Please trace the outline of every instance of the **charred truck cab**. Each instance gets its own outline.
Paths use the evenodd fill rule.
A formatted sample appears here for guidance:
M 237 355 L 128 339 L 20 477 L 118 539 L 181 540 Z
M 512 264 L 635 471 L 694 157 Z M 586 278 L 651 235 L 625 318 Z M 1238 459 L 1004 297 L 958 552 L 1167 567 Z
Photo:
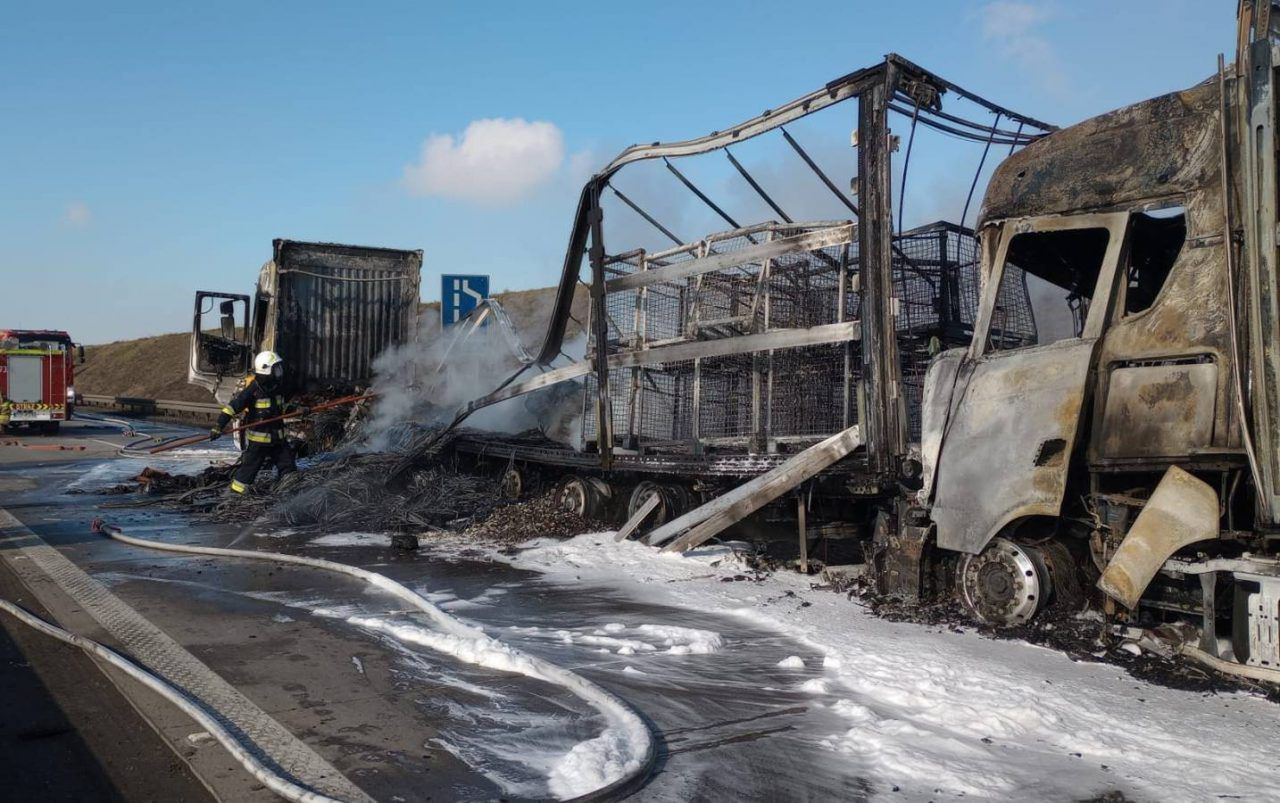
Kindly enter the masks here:
M 1055 599 L 1074 605 L 1093 592 L 1115 616 L 1140 621 L 1191 615 L 1203 629 L 1199 642 L 1184 649 L 1219 668 L 1280 681 L 1280 432 L 1277 225 L 1275 68 L 1276 24 L 1269 3 L 1243 3 L 1237 65 L 1190 89 L 1143 102 L 1052 133 L 1006 159 L 990 181 L 980 215 L 983 291 L 971 344 L 939 354 L 927 372 L 922 409 L 923 486 L 902 520 L 901 530 L 921 532 L 937 550 L 887 590 L 924 593 L 932 567 L 953 578 L 955 594 L 980 618 L 997 624 L 1026 621 Z M 1031 294 L 1035 336 L 1027 337 L 1005 299 L 1022 286 Z
M 286 362 L 289 392 L 323 396 L 342 395 L 370 384 L 374 359 L 386 348 L 409 340 L 416 318 L 423 251 L 279 240 L 273 241 L 273 256 L 261 269 L 253 295 L 208 291 L 196 292 L 189 358 L 188 383 L 206 388 L 223 404 L 241 387 L 256 353 L 266 350 L 278 352 Z

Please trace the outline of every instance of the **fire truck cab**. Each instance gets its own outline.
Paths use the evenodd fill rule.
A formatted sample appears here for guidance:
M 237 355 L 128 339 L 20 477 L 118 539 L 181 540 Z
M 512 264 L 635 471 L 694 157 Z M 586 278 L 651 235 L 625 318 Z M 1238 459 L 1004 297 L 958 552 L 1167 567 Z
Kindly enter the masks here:
M 66 332 L 51 330 L 22 330 L 0 329 L 0 423 L 7 432 L 24 424 L 48 433 L 58 432 L 61 422 L 73 416 L 75 404 L 74 366 L 77 361 L 83 362 L 83 347 L 75 344 Z

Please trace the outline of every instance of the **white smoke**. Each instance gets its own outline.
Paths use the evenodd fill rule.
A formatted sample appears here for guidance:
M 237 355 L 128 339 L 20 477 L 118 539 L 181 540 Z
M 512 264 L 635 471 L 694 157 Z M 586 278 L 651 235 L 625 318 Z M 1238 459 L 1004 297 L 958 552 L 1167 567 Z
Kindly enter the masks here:
M 379 396 L 364 427 L 364 451 L 386 451 L 403 445 L 406 434 L 415 426 L 447 426 L 467 404 L 494 391 L 520 369 L 522 363 L 497 324 L 473 328 L 462 324 L 442 330 L 438 309 L 425 309 L 420 316 L 415 340 L 385 352 L 375 361 L 373 391 Z M 530 403 L 532 396 L 520 396 L 479 410 L 466 420 L 466 427 L 502 433 L 521 433 L 535 428 L 555 437 L 548 420 L 551 413 L 543 406 Z M 579 359 L 585 348 L 585 337 L 565 344 L 566 353 Z M 556 430 L 572 431 L 570 422 L 551 422 Z

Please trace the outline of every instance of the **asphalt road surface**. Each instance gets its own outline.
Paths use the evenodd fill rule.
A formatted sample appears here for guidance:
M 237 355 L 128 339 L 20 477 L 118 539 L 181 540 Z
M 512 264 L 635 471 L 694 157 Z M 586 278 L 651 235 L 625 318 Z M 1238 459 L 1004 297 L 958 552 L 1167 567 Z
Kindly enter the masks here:
M 661 735 L 659 768 L 636 800 L 865 798 L 870 787 L 850 766 L 812 748 L 813 740 L 839 726 L 831 714 L 795 688 L 796 670 L 778 667 L 790 655 L 820 667 L 815 650 L 733 616 L 644 604 L 606 589 L 573 590 L 463 550 L 399 553 L 371 536 L 268 532 L 191 519 L 156 507 L 117 507 L 137 498 L 92 493 L 123 481 L 148 464 L 174 471 L 196 471 L 228 452 L 152 460 L 118 456 L 119 428 L 102 420 L 69 423 L 60 437 L 18 436 L 25 445 L 0 447 L 0 507 L 176 644 L 350 782 L 377 801 L 546 798 L 548 767 L 576 744 L 599 732 L 600 716 L 572 694 L 548 684 L 456 660 L 349 621 L 362 616 L 415 624 L 402 605 L 346 578 L 299 567 L 162 553 L 113 542 L 89 531 L 88 522 L 98 515 L 142 538 L 293 552 L 350 563 L 384 573 L 420 591 L 460 618 L 521 649 L 577 671 L 632 703 Z M 0 753 L 5 775 L 24 775 L 44 799 L 199 799 L 207 786 L 218 799 L 267 799 L 271 797 L 174 706 L 68 649 L 7 622 L 5 696 L 35 707 L 12 720 L 48 725 L 5 725 L 26 751 Z M 116 635 L 80 603 L 47 584 L 18 550 L 0 548 L 0 569 L 11 572 L 2 591 L 75 631 L 118 646 Z M 57 696 L 50 667 L 77 693 Z M 636 653 L 615 649 L 624 630 Z M 41 682 L 51 691 L 52 704 L 33 690 Z M 55 733 L 42 745 L 30 733 Z M 67 450 L 30 449 L 31 445 L 71 447 Z

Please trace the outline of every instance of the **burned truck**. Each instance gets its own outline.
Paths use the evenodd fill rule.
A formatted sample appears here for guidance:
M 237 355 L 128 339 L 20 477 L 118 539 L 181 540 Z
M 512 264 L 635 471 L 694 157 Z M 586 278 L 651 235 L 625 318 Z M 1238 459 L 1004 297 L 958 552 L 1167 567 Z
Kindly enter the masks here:
M 464 413 L 566 380 L 581 382 L 582 436 L 577 451 L 516 439 L 462 437 L 456 448 L 498 463 L 518 491 L 530 471 L 557 476 L 562 503 L 574 511 L 613 512 L 622 530 L 670 550 L 696 547 L 761 510 L 798 526 L 801 568 L 815 539 L 850 535 L 864 543 L 866 563 L 881 593 L 912 602 L 958 599 L 976 618 L 998 626 L 1024 624 L 1051 606 L 1100 608 L 1111 619 L 1145 626 L 1173 618 L 1198 626 L 1199 637 L 1179 646 L 1183 653 L 1221 670 L 1280 683 L 1280 232 L 1275 91 L 1280 22 L 1270 2 L 1241 3 L 1237 61 L 1202 83 L 1058 130 L 979 98 L 897 56 L 758 117 L 698 140 L 631 147 L 587 184 L 580 200 L 555 313 L 541 352 L 497 391 L 472 403 Z M 918 124 L 981 145 L 977 176 L 993 149 L 1008 148 L 989 181 L 973 232 L 960 223 L 904 231 L 902 205 Z M 849 212 L 848 221 L 796 222 L 729 150 L 775 129 Z M 614 185 L 621 167 L 655 158 L 733 230 L 687 242 Z M 784 126 L 849 98 L 857 105 L 855 193 L 842 191 Z M 777 219 L 743 227 L 675 165 L 677 159 L 719 150 Z M 604 199 L 609 195 L 677 244 L 664 250 L 606 250 Z M 569 301 L 579 280 L 592 290 L 587 359 L 557 367 Z M 953 109 L 960 100 L 995 120 L 978 124 Z
M 1183 650 L 1219 669 L 1280 681 L 1280 563 L 1277 553 L 1280 513 L 1277 282 L 1276 50 L 1280 22 L 1268 1 L 1241 6 L 1237 63 L 1193 88 L 1145 101 L 1051 134 L 1006 159 L 990 180 L 977 229 L 982 244 L 984 291 L 971 344 L 937 356 L 925 380 L 922 445 L 923 487 L 899 522 L 895 539 L 913 545 L 913 561 L 892 560 L 899 570 L 890 584 L 909 596 L 928 591 L 931 567 L 956 555 L 955 592 L 978 617 L 997 623 L 1026 621 L 1054 599 L 1100 590 L 1112 614 L 1139 621 L 1189 615 L 1200 624 L 1200 640 Z M 1072 324 L 1056 336 L 1009 342 L 999 292 L 1024 272 L 1050 283 Z
M 681 550 L 762 520 L 795 524 L 802 555 L 825 539 L 871 539 L 883 510 L 894 511 L 903 483 L 919 481 L 918 437 L 925 370 L 933 354 L 970 342 L 977 318 L 980 277 L 978 240 L 964 224 L 969 204 L 949 210 L 959 222 L 936 221 L 905 228 L 904 203 L 893 203 L 893 186 L 904 187 L 913 153 L 919 164 L 940 141 L 968 149 L 979 169 L 995 149 L 1021 149 L 1053 130 L 1052 126 L 990 102 L 894 54 L 881 63 L 834 80 L 816 91 L 750 120 L 698 139 L 630 147 L 585 184 L 579 201 L 549 328 L 497 390 L 466 405 L 462 418 L 491 405 L 568 385 L 580 416 L 576 440 L 570 446 L 542 437 L 463 433 L 452 441 L 452 449 L 500 470 L 510 496 L 552 484 L 563 508 L 582 515 L 625 522 L 624 535 L 642 529 L 648 543 Z M 665 221 L 632 188 L 645 189 L 645 165 L 705 211 Z M 591 290 L 585 359 L 565 357 L 575 291 L 582 284 Z M 1030 291 L 1023 285 L 1003 293 L 1010 335 L 1034 340 Z M 746 163 L 749 146 L 770 141 L 785 150 L 786 174 L 756 177 Z M 803 218 L 788 206 L 813 206 L 791 197 L 799 184 L 844 218 Z M 695 169 L 744 200 L 754 221 L 712 198 Z M 696 239 L 683 238 L 676 232 L 706 220 L 729 228 Z M 832 140 L 847 142 L 840 164 L 824 169 Z M 456 336 L 466 339 L 495 307 L 487 304 Z M 902 153 L 902 171 L 893 170 L 893 151 Z M 826 137 L 812 152 L 801 142 Z M 890 118 L 904 125 L 894 134 Z
M 340 396 L 371 385 L 374 359 L 385 349 L 411 340 L 418 309 L 422 251 L 306 242 L 275 239 L 272 258 L 262 266 L 253 295 L 201 290 L 196 293 L 190 344 L 188 382 L 206 388 L 223 404 L 232 396 L 250 371 L 253 357 L 263 349 L 278 352 L 288 367 L 289 392 L 318 396 Z

